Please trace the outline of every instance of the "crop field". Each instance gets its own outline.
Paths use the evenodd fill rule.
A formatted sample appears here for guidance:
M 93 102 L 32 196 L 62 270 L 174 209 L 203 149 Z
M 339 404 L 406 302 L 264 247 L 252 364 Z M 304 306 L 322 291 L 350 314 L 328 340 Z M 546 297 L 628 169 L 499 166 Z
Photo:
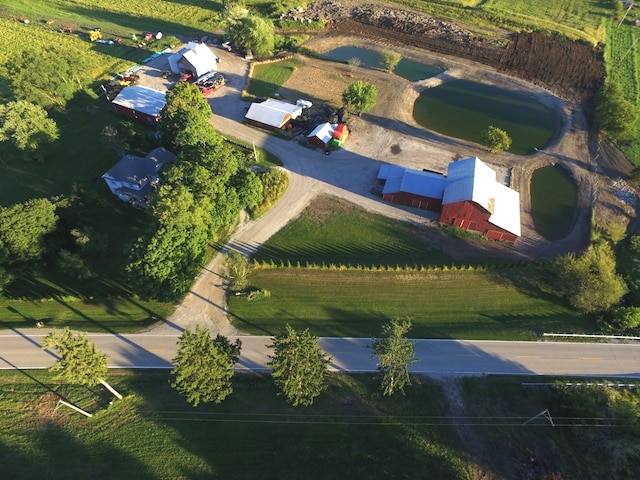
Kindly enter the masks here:
M 222 404 L 191 407 L 169 386 L 169 374 L 155 371 L 135 373 L 122 371 L 111 375 L 109 382 L 126 397 L 107 405 L 110 398 L 101 397 L 99 389 L 89 389 L 61 384 L 52 379 L 52 374 L 42 371 L 0 372 L 0 409 L 3 413 L 3 427 L 0 431 L 0 458 L 3 478 L 15 480 L 46 478 L 52 480 L 76 478 L 158 479 L 251 478 L 302 478 L 306 479 L 349 478 L 408 479 L 428 473 L 431 478 L 468 479 L 467 466 L 451 423 L 444 417 L 445 399 L 441 388 L 426 378 L 407 389 L 407 396 L 381 397 L 378 382 L 370 376 L 330 375 L 328 389 L 319 396 L 310 408 L 291 408 L 278 396 L 270 378 L 251 374 L 234 376 L 234 391 Z M 64 407 L 54 412 L 58 398 L 54 391 L 95 414 L 89 419 Z

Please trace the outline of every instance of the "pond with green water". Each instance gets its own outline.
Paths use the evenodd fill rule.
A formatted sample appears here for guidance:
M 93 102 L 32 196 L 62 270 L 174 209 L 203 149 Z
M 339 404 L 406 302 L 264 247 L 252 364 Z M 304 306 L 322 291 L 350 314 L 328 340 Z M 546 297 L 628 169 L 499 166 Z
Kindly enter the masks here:
M 536 231 L 545 238 L 549 240 L 558 240 L 564 238 L 570 231 L 573 224 L 578 197 L 578 188 L 570 172 L 566 169 L 556 164 L 536 169 L 532 176 L 530 192 L 531 198 L 531 214 Z
M 348 46 L 342 46 L 322 54 L 322 57 L 331 60 L 343 62 L 348 62 L 355 57 L 360 61 L 360 65 L 365 67 L 385 69 L 380 52 L 362 47 Z M 435 76 L 442 72 L 440 68 L 403 58 L 402 58 L 394 70 L 393 73 L 410 81 L 417 81 Z
M 488 85 L 466 80 L 454 80 L 432 88 L 425 89 L 414 104 L 413 115 L 418 123 L 428 129 L 450 136 L 479 143 L 482 136 L 489 126 L 494 126 L 506 131 L 513 141 L 509 151 L 516 154 L 529 154 L 549 144 L 559 130 L 561 123 L 560 115 L 534 99 L 519 93 Z

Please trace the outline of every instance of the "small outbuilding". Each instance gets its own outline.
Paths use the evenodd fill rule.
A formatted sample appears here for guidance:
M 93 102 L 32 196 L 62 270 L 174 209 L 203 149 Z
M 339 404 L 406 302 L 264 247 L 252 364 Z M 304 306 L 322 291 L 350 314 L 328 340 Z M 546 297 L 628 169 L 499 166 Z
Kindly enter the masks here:
M 299 117 L 302 113 L 304 107 L 275 99 L 269 99 L 260 103 L 252 103 L 245 116 L 247 123 L 265 129 L 273 131 L 278 131 L 285 127 L 288 122 Z
M 171 55 L 168 59 L 171 71 L 176 74 L 184 74 L 189 73 L 196 79 L 206 74 L 217 70 L 217 64 L 219 59 L 207 45 L 203 43 L 193 42 L 189 42 L 186 47 Z
M 112 101 L 115 110 L 121 114 L 133 118 L 151 125 L 156 125 L 159 120 L 161 111 L 164 107 L 166 103 L 166 93 L 143 86 L 136 85 L 124 87 Z
M 346 124 L 342 123 L 337 125 L 337 126 L 333 133 L 332 138 L 329 143 L 330 147 L 338 148 L 342 147 L 346 141 L 349 135 L 349 130 Z
M 333 137 L 333 133 L 338 125 L 327 122 L 315 127 L 307 136 L 307 141 L 311 144 L 318 147 L 323 148 L 327 148 L 330 142 Z
M 122 200 L 143 208 L 147 205 L 150 195 L 157 187 L 159 180 L 159 172 L 164 165 L 174 160 L 175 154 L 161 147 L 152 151 L 144 157 L 127 154 L 116 164 L 102 176 L 112 193 Z

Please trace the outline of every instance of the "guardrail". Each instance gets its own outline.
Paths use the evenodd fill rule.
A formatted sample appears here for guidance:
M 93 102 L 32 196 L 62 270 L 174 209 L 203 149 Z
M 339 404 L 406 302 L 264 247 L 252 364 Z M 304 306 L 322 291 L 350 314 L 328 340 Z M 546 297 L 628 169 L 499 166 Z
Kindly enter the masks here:
M 582 334 L 562 333 L 546 333 L 542 333 L 542 337 L 562 337 L 585 338 L 615 339 L 636 340 L 640 340 L 639 336 L 613 335 Z

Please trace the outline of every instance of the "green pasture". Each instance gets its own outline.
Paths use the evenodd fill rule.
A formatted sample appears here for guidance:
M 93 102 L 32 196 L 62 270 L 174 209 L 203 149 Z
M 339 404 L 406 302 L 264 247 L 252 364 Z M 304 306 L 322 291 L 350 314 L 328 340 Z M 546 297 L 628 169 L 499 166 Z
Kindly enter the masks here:
M 3 427 L 0 431 L 0 455 L 3 477 L 18 480 L 45 478 L 52 480 L 76 478 L 158 479 L 301 478 L 307 479 L 346 478 L 407 479 L 427 474 L 432 478 L 465 479 L 469 477 L 469 469 L 451 423 L 444 417 L 446 402 L 441 387 L 426 378 L 407 388 L 406 396 L 382 397 L 378 383 L 372 376 L 333 374 L 329 376 L 329 388 L 318 397 L 312 407 L 292 408 L 278 395 L 269 376 L 252 374 L 236 375 L 233 380 L 234 392 L 220 405 L 189 406 L 170 386 L 168 373 L 153 371 L 135 372 L 113 371 L 109 382 L 126 397 L 109 405 L 102 389 L 88 389 L 55 382 L 50 373 L 42 371 L 0 372 L 0 409 L 3 413 Z M 93 413 L 93 418 L 87 418 L 63 406 L 54 413 L 58 397 L 53 391 Z
M 578 196 L 578 188 L 569 171 L 561 166 L 550 165 L 536 170 L 533 174 L 531 180 L 531 215 L 537 232 L 549 240 L 558 240 L 564 238 L 570 231 L 574 221 Z
M 409 336 L 416 338 L 449 338 L 515 340 L 533 340 L 540 332 L 594 332 L 595 325 L 564 305 L 558 298 L 545 294 L 526 284 L 526 280 L 536 274 L 532 266 L 483 270 L 375 271 L 283 268 L 271 269 L 255 269 L 250 275 L 250 288 L 269 290 L 271 297 L 253 300 L 246 296 L 233 296 L 229 298 L 229 311 L 234 325 L 242 331 L 263 335 L 274 335 L 288 323 L 295 328 L 309 328 L 319 336 L 371 337 L 378 335 L 383 324 L 394 318 L 410 318 L 414 324 Z
M 256 97 L 273 97 L 277 91 L 295 71 L 299 64 L 295 59 L 289 59 L 277 62 L 254 65 L 252 71 L 249 85 L 247 89 L 247 93 Z
M 290 263 L 304 266 L 308 263 L 361 266 L 384 265 L 426 265 L 440 266 L 453 264 L 453 259 L 428 243 L 434 233 L 406 222 L 401 222 L 379 215 L 370 214 L 365 210 L 347 202 L 329 197 L 322 197 L 328 199 L 324 205 L 318 207 L 316 203 L 304 210 L 297 220 L 288 224 L 271 238 L 256 252 L 254 259 L 258 262 Z

